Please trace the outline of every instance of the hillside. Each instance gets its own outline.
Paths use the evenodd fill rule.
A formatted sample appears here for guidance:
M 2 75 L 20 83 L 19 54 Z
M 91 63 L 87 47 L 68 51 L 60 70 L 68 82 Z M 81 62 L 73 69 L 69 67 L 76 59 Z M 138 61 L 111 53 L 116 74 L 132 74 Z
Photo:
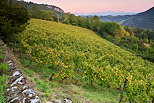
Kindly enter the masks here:
M 32 78 L 35 73 L 37 73 L 37 81 L 34 78 L 33 82 L 42 86 L 37 90 L 43 89 L 41 92 L 49 93 L 52 89 L 49 82 L 47 86 L 48 81 L 59 81 L 60 83 L 64 83 L 68 84 L 70 83 L 82 86 L 89 86 L 97 88 L 109 88 L 110 90 L 114 90 L 118 89 L 120 92 L 121 90 L 125 91 L 124 97 L 123 101 L 135 101 L 139 102 L 143 101 L 148 102 L 152 101 L 152 96 L 151 92 L 152 90 L 152 86 L 151 82 L 154 78 L 150 78 L 154 72 L 153 70 L 154 64 L 150 62 L 146 61 L 139 57 L 138 57 L 131 53 L 115 45 L 100 37 L 90 30 L 74 26 L 58 23 L 43 20 L 31 19 L 27 28 L 23 33 L 18 36 L 18 42 L 21 44 L 16 47 L 20 55 L 22 62 L 27 65 L 30 69 L 25 70 Z M 94 101 L 104 102 L 103 96 L 102 99 L 96 100 Z M 65 97 L 71 98 L 72 96 L 64 94 L 64 98 Z M 49 98 L 52 94 L 47 94 L 49 95 L 45 95 L 45 98 Z M 75 96 L 72 98 L 77 98 L 74 92 L 70 94 Z M 44 90 L 44 88 L 50 88 L 49 91 Z M 38 75 L 43 79 L 39 81 Z M 78 102 L 82 101 L 74 99 Z M 92 103 L 95 103 L 92 98 Z M 82 99 L 85 98 L 84 94 Z M 127 84 L 127 87 L 123 86 Z M 34 73 L 31 73 L 32 70 Z M 140 94 L 140 97 L 137 96 Z
M 129 19 L 122 23 L 122 25 L 129 26 L 137 28 L 151 29 L 154 30 L 154 21 L 153 23 L 154 19 L 154 7 L 152 7 L 152 8 L 146 11 L 135 15 L 135 16 L 130 19 Z
M 100 16 L 100 18 L 102 21 L 103 22 L 117 22 L 121 24 L 121 23 L 130 18 L 134 16 L 135 15 L 123 15 L 113 16 L 109 15 L 107 16 Z
M 128 26 L 137 28 L 150 29 L 154 30 L 154 21 L 153 23 L 154 19 L 154 7 L 153 7 L 148 10 L 144 12 L 139 13 L 135 15 L 126 15 L 112 16 L 108 15 L 110 16 L 100 16 L 100 18 L 102 21 L 103 22 L 117 22 L 125 26 Z

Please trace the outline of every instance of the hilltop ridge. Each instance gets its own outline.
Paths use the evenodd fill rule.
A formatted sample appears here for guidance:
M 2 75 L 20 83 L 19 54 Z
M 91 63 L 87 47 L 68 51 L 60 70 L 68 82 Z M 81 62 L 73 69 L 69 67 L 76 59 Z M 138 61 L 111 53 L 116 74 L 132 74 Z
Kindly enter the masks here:
M 18 3 L 24 5 L 29 11 L 33 11 L 34 7 L 36 10 L 36 8 L 40 10 L 51 11 L 52 11 L 56 18 L 58 16 L 59 17 L 63 17 L 64 15 L 64 10 L 57 6 L 53 5 L 45 4 L 40 4 L 36 3 L 29 1 L 31 2 L 27 2 L 23 0 L 18 1 L 20 0 L 12 0 L 14 3 Z
M 139 13 L 134 16 L 131 18 L 123 22 L 122 25 L 133 27 L 138 28 L 150 29 L 154 30 L 154 7 L 153 7 L 148 10 L 144 12 Z
M 55 10 L 55 11 L 64 13 L 64 12 L 61 8 L 54 5 L 45 4 L 41 4 L 30 2 L 32 1 L 28 2 L 27 2 L 23 0 L 12 0 L 13 2 L 17 2 L 23 4 L 24 5 L 29 9 L 31 9 L 32 6 L 37 6 L 39 9 L 44 10 Z

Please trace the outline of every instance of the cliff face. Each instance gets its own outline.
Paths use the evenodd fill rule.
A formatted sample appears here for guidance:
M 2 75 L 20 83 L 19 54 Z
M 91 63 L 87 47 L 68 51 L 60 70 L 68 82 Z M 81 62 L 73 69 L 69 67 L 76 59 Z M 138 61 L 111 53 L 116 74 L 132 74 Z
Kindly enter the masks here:
M 13 2 L 17 2 L 23 5 L 29 10 L 33 9 L 32 8 L 32 7 L 36 7 L 41 10 L 49 10 L 60 13 L 64 13 L 64 11 L 59 7 L 53 5 L 43 4 L 39 4 L 31 2 L 27 2 L 23 0 L 12 0 Z
M 122 25 L 129 26 L 137 28 L 151 29 L 154 30 L 154 7 L 152 7 L 152 8 L 144 12 L 138 14 L 129 19 L 122 23 Z

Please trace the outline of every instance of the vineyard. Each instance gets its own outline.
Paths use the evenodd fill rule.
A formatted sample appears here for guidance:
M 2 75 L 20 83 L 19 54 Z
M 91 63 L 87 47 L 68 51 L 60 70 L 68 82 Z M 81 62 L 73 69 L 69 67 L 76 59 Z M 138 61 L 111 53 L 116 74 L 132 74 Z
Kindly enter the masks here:
M 106 87 L 112 89 L 116 89 L 120 91 L 121 95 L 121 101 L 125 102 L 127 101 L 131 102 L 144 103 L 149 103 L 154 101 L 154 85 L 153 81 L 154 71 L 154 64 L 148 61 L 143 60 L 142 58 L 138 57 L 131 53 L 126 51 L 115 45 L 100 37 L 90 30 L 78 27 L 64 24 L 41 20 L 32 19 L 28 22 L 30 23 L 25 31 L 17 37 L 17 40 L 20 45 L 20 52 L 26 53 L 26 58 L 33 62 L 36 62 L 43 65 L 49 65 L 49 67 L 52 71 L 49 79 L 62 82 L 67 81 L 74 84 L 85 84 L 90 85 L 95 87 L 99 86 L 100 87 Z

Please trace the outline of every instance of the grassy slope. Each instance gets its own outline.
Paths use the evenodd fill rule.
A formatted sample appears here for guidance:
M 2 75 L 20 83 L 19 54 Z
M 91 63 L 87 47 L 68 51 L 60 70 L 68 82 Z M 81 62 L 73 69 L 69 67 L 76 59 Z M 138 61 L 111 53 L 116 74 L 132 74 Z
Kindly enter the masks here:
M 3 94 L 5 94 L 5 90 L 7 85 L 7 82 L 6 81 L 8 77 L 8 72 L 7 74 L 9 67 L 8 69 L 8 65 L 4 63 L 3 62 L 4 56 L 3 51 L 4 50 L 0 48 L 0 103 L 5 103 L 6 101 L 5 95 Z
M 85 62 L 89 65 L 99 68 L 99 67 L 108 68 L 120 68 L 120 70 L 124 70 L 128 71 L 133 70 L 135 71 L 148 73 L 152 70 L 153 64 L 138 57 L 129 52 L 128 52 L 113 44 L 100 37 L 93 32 L 87 29 L 82 28 L 64 24 L 47 21 L 39 20 L 35 19 L 31 19 L 30 24 L 24 32 L 20 35 L 19 39 L 23 45 L 25 51 L 27 48 L 27 52 L 37 51 L 36 53 L 40 54 L 41 52 L 45 53 L 47 51 L 51 51 L 51 54 L 49 53 L 36 56 L 34 54 L 33 58 L 40 63 L 45 62 L 46 58 L 51 58 L 55 64 L 61 60 L 63 60 L 63 62 L 66 66 L 76 68 L 84 68 L 86 64 L 83 63 Z M 37 76 L 38 74 L 40 78 L 31 76 L 31 80 L 36 83 L 36 86 L 39 91 L 45 93 L 43 99 L 51 97 L 52 100 L 51 95 L 57 94 L 63 97 L 73 98 L 73 101 L 79 102 L 84 102 L 91 103 L 87 101 L 89 100 L 92 102 L 110 102 L 117 101 L 117 97 L 114 97 L 114 95 L 117 95 L 117 92 L 107 90 L 99 91 L 94 92 L 89 89 L 87 90 L 81 87 L 73 85 L 63 85 L 48 81 L 52 71 L 44 69 L 41 70 L 41 67 L 34 66 L 31 64 L 32 69 Z M 32 72 L 31 70 L 26 74 L 30 74 Z M 25 70 L 26 73 L 29 70 Z M 131 74 L 134 76 L 137 74 Z M 36 50 L 39 48 L 40 50 Z M 40 60 L 37 58 L 41 58 Z

